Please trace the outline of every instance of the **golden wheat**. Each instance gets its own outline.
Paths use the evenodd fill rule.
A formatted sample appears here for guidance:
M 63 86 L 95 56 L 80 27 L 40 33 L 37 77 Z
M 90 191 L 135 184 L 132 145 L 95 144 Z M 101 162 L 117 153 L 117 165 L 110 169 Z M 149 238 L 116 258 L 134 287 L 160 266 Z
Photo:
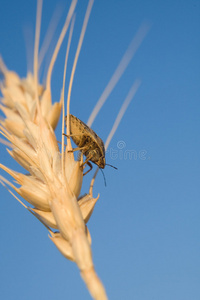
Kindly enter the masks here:
M 28 210 L 48 229 L 50 239 L 64 256 L 78 265 L 81 274 L 93 298 L 102 300 L 107 299 L 105 290 L 94 269 L 91 250 L 91 239 L 89 231 L 86 225 L 92 213 L 98 198 L 93 198 L 93 186 L 98 168 L 92 180 L 89 192 L 82 196 L 80 194 L 83 178 L 83 155 L 79 161 L 75 160 L 69 136 L 69 122 L 67 128 L 67 142 L 65 146 L 63 134 L 61 152 L 54 132 L 63 108 L 62 121 L 62 132 L 64 132 L 64 114 L 65 81 L 67 62 L 74 22 L 74 11 L 78 0 L 72 0 L 68 15 L 51 60 L 48 71 L 45 85 L 40 85 L 38 77 L 38 65 L 39 39 L 42 5 L 42 1 L 38 1 L 34 55 L 34 74 L 28 74 L 26 78 L 21 79 L 16 73 L 8 70 L 0 58 L 0 70 L 4 77 L 4 81 L 1 85 L 2 99 L 1 109 L 5 116 L 0 122 L 0 133 L 9 143 L 3 142 L 11 147 L 8 153 L 27 171 L 25 175 L 0 164 L 0 167 L 12 177 L 18 185 L 15 185 L 0 175 L 0 180 L 2 184 L 7 186 L 8 190 L 12 189 L 20 196 L 27 201 L 28 205 L 24 204 L 19 198 L 15 196 L 20 203 Z M 51 97 L 51 75 L 56 58 L 64 37 L 70 25 L 70 29 L 63 78 L 63 87 L 60 101 L 52 104 Z M 147 30 L 142 28 L 129 48 L 105 91 L 102 95 L 88 122 L 91 125 L 97 113 L 116 84 L 145 35 Z M 75 70 L 93 2 L 90 0 L 87 9 L 70 79 L 67 100 L 67 115 L 69 116 L 71 92 Z M 127 107 L 139 86 L 139 82 L 137 79 L 130 91 L 105 145 L 107 147 Z

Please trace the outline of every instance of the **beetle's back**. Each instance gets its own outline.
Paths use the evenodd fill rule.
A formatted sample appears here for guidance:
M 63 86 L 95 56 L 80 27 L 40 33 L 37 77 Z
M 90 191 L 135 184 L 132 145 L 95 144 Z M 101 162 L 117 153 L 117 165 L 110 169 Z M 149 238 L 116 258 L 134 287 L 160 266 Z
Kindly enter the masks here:
M 70 132 L 72 139 L 77 146 L 81 148 L 81 147 L 85 147 L 85 150 L 82 151 L 85 156 L 88 157 L 88 156 L 92 150 L 98 150 L 93 158 L 91 158 L 91 161 L 95 163 L 101 156 L 105 157 L 105 151 L 104 144 L 100 137 L 89 127 L 82 121 L 73 115 L 70 114 Z M 67 124 L 67 115 L 65 118 L 66 126 Z

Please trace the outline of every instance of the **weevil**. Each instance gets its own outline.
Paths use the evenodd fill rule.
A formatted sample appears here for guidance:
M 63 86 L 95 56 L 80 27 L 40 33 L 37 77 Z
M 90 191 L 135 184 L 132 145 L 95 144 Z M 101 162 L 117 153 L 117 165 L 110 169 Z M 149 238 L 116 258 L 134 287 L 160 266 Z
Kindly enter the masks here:
M 74 142 L 78 147 L 72 150 L 76 151 L 80 150 L 86 157 L 84 164 L 88 164 L 90 168 L 90 170 L 85 173 L 85 174 L 89 172 L 92 168 L 92 165 L 88 162 L 90 161 L 96 164 L 99 168 L 104 169 L 106 164 L 105 159 L 105 149 L 104 144 L 101 138 L 89 127 L 82 121 L 78 118 L 71 114 L 70 115 L 70 136 Z M 67 117 L 66 115 L 65 119 L 66 127 L 67 125 Z

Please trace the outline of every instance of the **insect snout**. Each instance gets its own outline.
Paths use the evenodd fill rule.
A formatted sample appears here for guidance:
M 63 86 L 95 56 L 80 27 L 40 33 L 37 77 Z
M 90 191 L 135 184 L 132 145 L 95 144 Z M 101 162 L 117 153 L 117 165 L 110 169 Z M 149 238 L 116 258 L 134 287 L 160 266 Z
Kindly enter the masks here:
M 106 164 L 105 159 L 105 157 L 100 157 L 99 162 L 99 167 L 103 169 L 104 169 Z

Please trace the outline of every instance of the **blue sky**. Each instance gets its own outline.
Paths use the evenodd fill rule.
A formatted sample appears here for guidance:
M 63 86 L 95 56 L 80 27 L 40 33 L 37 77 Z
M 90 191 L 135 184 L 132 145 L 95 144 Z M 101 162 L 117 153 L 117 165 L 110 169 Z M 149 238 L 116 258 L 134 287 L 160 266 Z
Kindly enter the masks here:
M 135 33 L 143 21 L 149 21 L 152 25 L 149 32 L 123 76 L 98 115 L 93 125 L 93 130 L 105 141 L 122 103 L 135 79 L 140 78 L 142 83 L 134 99 L 130 105 L 111 143 L 106 157 L 107 162 L 118 167 L 118 171 L 105 167 L 106 188 L 100 171 L 94 187 L 94 195 L 101 194 L 88 225 L 92 238 L 93 256 L 96 270 L 105 285 L 109 299 L 166 300 L 200 300 L 200 191 L 199 186 L 200 164 L 199 156 L 200 150 L 199 133 L 200 83 L 200 1 L 195 0 L 171 1 L 95 0 L 77 67 L 72 93 L 71 112 L 86 122 L 92 110 L 108 82 Z M 0 299 L 24 299 L 90 299 L 76 265 L 63 258 L 48 238 L 46 229 L 22 207 L 4 188 L 0 187 L 1 196 L 0 207 L 0 229 L 1 233 L 0 252 Z M 27 1 L 1 0 L 0 34 L 1 38 L 0 52 L 8 68 L 14 70 L 21 76 L 26 76 L 27 66 L 24 32 L 26 28 L 34 29 L 36 5 L 36 1 Z M 41 40 L 43 39 L 49 22 L 57 4 L 60 4 L 62 13 L 56 36 L 58 36 L 69 6 L 69 1 L 61 1 L 45 0 L 43 7 Z M 56 64 L 52 81 L 53 99 L 58 100 L 60 96 L 66 44 L 65 40 Z M 88 1 L 79 1 L 70 58 L 70 65 L 72 63 L 86 7 Z M 20 170 L 1 145 L 1 162 L 14 169 Z M 88 174 L 83 186 L 83 192 L 87 192 L 92 174 Z M 118 155 L 114 161 L 110 154 L 113 149 Z M 59 140 L 61 130 L 59 124 L 57 131 Z M 132 158 L 127 156 L 128 151 L 135 154 Z

